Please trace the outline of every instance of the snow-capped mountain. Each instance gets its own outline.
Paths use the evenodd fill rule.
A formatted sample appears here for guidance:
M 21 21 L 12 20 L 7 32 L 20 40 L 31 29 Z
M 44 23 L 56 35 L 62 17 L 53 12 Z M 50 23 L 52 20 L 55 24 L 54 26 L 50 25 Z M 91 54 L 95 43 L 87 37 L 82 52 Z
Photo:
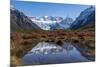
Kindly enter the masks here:
M 48 16 L 45 16 L 41 17 L 30 17 L 30 18 L 33 22 L 34 23 L 38 25 L 41 29 L 46 30 L 50 30 L 51 29 L 50 25 L 61 22 L 63 19 L 60 17 L 56 17 Z
M 77 17 L 75 21 L 73 23 L 70 28 L 72 29 L 76 29 L 81 28 L 85 26 L 85 28 L 88 24 L 88 28 L 90 26 L 95 26 L 95 10 L 94 6 L 92 6 L 88 8 L 81 12 L 79 17 Z
M 65 29 L 69 28 L 72 23 L 73 23 L 73 19 L 68 17 L 67 17 L 64 19 L 59 23 L 58 23 L 51 25 L 51 29 Z
M 51 30 L 56 29 L 64 29 L 68 28 L 73 21 L 74 20 L 68 17 L 64 19 L 62 17 L 58 17 L 57 15 L 57 17 L 47 16 L 43 16 L 41 17 L 29 17 L 33 22 L 34 23 L 38 25 L 41 29 L 45 30 L 49 30 L 53 29 Z

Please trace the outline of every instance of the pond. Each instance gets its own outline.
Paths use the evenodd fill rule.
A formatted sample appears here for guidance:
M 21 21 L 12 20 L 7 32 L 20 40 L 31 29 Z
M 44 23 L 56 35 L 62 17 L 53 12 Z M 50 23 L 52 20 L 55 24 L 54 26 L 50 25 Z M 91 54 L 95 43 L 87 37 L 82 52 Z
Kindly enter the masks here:
M 66 42 L 62 45 L 64 46 L 60 46 L 54 43 L 42 42 L 38 43 L 34 48 L 33 46 L 32 50 L 29 51 L 22 59 L 24 65 L 30 65 L 45 64 L 51 64 L 66 63 L 81 62 L 85 62 L 89 61 L 89 60 L 85 58 L 85 57 L 81 55 L 80 51 L 79 51 L 70 43 L 66 43 Z

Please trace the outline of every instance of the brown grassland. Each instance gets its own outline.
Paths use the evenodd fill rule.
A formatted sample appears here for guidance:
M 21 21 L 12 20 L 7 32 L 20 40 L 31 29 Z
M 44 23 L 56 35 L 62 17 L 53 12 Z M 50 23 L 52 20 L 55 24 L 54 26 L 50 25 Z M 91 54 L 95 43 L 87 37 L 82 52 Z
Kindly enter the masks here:
M 56 43 L 61 46 L 62 44 L 63 46 L 63 42 L 69 42 L 73 43 L 75 47 L 77 47 L 82 54 L 82 55 L 87 57 L 88 59 L 93 60 L 95 60 L 90 58 L 95 58 L 95 33 L 92 31 L 81 31 L 83 32 L 77 31 L 67 31 L 59 30 L 55 30 L 53 31 L 39 31 L 27 33 L 17 32 L 11 32 L 11 44 L 10 48 L 11 46 L 10 52 L 11 50 L 11 66 L 22 65 L 23 63 L 21 62 L 21 58 L 30 50 L 36 45 L 36 43 L 43 41 L 48 42 L 52 42 Z

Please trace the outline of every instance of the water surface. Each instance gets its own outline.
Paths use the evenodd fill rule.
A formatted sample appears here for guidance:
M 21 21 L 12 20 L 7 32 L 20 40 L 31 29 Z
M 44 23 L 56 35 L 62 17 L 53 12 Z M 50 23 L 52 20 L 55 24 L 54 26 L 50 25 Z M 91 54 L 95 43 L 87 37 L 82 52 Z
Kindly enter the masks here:
M 43 64 L 50 64 L 65 63 L 80 62 L 85 62 L 90 60 L 87 59 L 83 56 L 81 54 L 71 43 L 65 43 L 63 44 L 65 45 L 61 46 L 56 45 L 58 44 L 45 42 L 41 42 L 39 43 L 34 47 L 33 47 L 31 51 L 30 51 L 24 56 L 22 60 L 23 60 L 24 65 L 28 65 Z

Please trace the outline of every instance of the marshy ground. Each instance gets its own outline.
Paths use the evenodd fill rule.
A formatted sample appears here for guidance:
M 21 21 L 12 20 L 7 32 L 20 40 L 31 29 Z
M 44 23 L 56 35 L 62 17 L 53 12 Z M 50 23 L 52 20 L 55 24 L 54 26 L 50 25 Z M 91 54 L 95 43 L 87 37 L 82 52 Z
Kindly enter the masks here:
M 74 43 L 74 46 L 81 52 L 83 56 L 86 56 L 89 60 L 93 60 L 94 62 L 95 58 L 95 32 L 93 31 L 67 31 L 59 30 L 56 30 L 52 31 L 37 31 L 28 33 L 16 32 L 12 32 L 11 35 L 11 50 L 10 48 L 11 52 L 11 65 L 15 66 L 18 65 L 23 65 L 23 63 L 21 63 L 21 58 L 29 51 L 35 46 L 36 46 L 36 43 L 44 41 L 45 42 L 53 42 L 61 46 L 62 46 L 64 42 L 69 42 Z

